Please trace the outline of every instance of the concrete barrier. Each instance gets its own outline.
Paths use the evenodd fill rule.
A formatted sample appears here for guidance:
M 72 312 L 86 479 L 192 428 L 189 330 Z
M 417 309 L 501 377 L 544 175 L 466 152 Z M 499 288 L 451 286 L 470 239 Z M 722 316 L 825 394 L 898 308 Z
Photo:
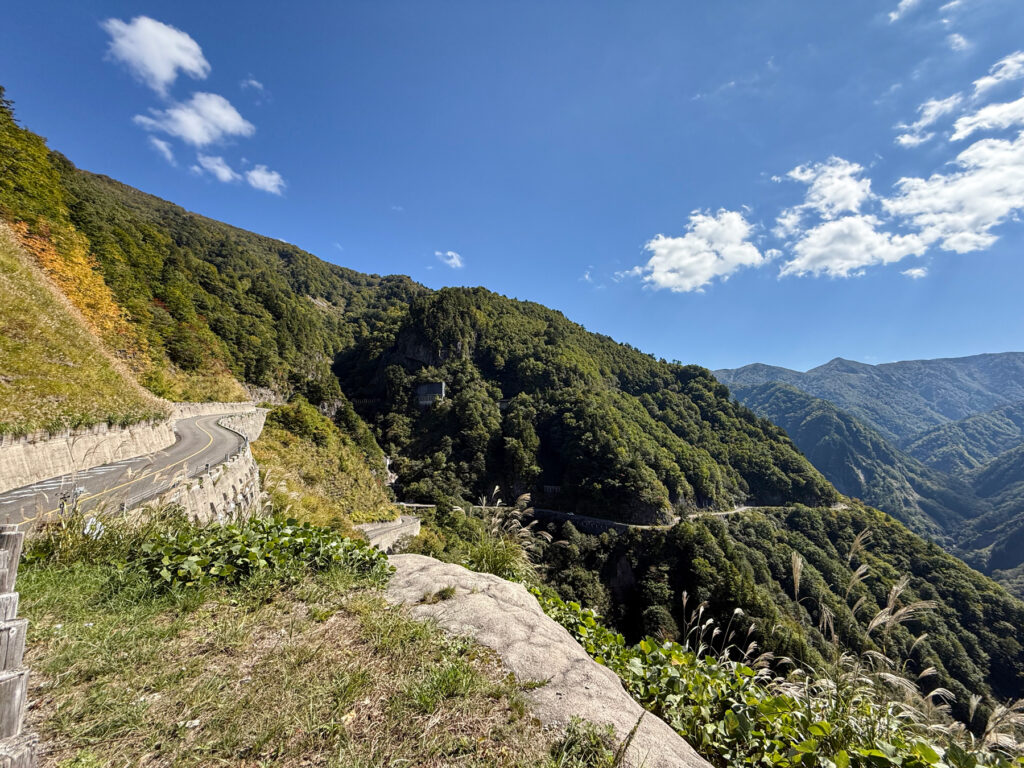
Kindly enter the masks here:
M 227 416 L 219 420 L 219 424 L 239 434 L 251 443 L 259 438 L 263 429 L 268 411 L 260 407 L 245 413 Z
M 368 523 L 354 526 L 365 535 L 370 544 L 389 554 L 400 541 L 420 535 L 421 523 L 419 518 L 411 516 L 401 516 L 398 520 L 375 523 Z
M 262 501 L 258 467 L 247 445 L 239 453 L 227 461 L 211 468 L 210 472 L 193 477 L 180 477 L 166 490 L 155 496 L 134 505 L 129 509 L 174 504 L 181 505 L 190 517 L 199 523 L 224 522 L 249 513 L 258 508 Z
M 102 424 L 86 429 L 53 434 L 38 433 L 18 438 L 5 438 L 0 444 L 0 493 L 44 480 L 162 450 L 175 443 L 172 421 L 142 423 L 123 428 Z

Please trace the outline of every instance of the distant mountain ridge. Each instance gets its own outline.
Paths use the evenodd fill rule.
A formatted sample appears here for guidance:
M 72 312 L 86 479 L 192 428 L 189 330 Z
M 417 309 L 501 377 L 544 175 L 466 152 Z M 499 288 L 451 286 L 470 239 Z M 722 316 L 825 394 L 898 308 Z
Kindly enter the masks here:
M 874 365 L 838 358 L 804 372 L 757 363 L 735 369 L 722 369 L 714 372 L 717 378 L 728 386 L 749 386 L 778 381 L 792 385 L 812 395 L 828 400 L 876 429 L 888 440 L 900 446 L 926 431 L 950 422 L 1024 401 L 1024 352 L 1009 352 L 973 355 L 969 357 L 906 361 Z
M 861 498 L 943 545 L 975 567 L 994 576 L 1019 595 L 1024 595 L 1024 353 L 1009 352 L 948 359 L 908 361 L 875 366 L 837 358 L 805 373 L 762 364 L 715 372 L 718 378 L 729 385 L 739 401 L 785 429 L 804 454 L 842 493 Z
M 856 497 L 887 512 L 920 534 L 943 540 L 977 508 L 977 501 L 966 483 L 956 482 L 896 448 L 874 429 L 828 401 L 810 395 L 786 383 L 773 382 L 755 386 L 737 386 L 732 391 L 739 401 L 784 429 L 813 464 L 845 495 Z

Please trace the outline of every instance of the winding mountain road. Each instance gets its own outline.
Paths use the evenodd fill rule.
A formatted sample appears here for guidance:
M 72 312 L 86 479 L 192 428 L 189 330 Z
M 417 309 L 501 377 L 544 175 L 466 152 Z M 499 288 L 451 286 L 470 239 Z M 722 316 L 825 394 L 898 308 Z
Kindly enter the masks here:
M 62 504 L 76 501 L 83 512 L 99 508 L 116 509 L 125 504 L 136 505 L 157 495 L 183 476 L 190 477 L 206 471 L 208 465 L 213 467 L 243 449 L 246 441 L 244 437 L 218 423 L 226 414 L 200 416 L 178 420 L 174 425 L 177 441 L 163 451 L 96 467 L 76 473 L 53 478 L 0 494 L 0 522 L 24 526 L 58 512 Z

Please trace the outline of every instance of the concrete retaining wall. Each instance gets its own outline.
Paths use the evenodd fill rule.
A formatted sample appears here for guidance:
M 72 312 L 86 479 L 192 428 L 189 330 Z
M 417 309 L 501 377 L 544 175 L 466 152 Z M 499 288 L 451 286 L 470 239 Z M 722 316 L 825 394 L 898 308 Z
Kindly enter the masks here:
M 250 512 L 260 504 L 261 499 L 258 467 L 247 446 L 237 456 L 211 469 L 209 473 L 190 478 L 182 479 L 169 489 L 158 496 L 147 501 L 141 506 L 161 506 L 169 504 L 179 504 L 184 507 L 188 515 L 199 523 L 222 522 Z
M 112 427 L 102 424 L 84 430 L 70 431 L 54 435 L 39 433 L 18 438 L 6 438 L 0 445 L 0 493 L 47 479 L 158 451 L 174 444 L 175 438 L 171 421 L 136 424 L 126 428 Z
M 267 409 L 258 408 L 247 413 L 228 416 L 218 421 L 221 425 L 240 434 L 250 442 L 257 440 L 263 429 L 267 413 Z
M 171 418 L 166 421 L 141 423 L 124 428 L 101 424 L 85 429 L 55 433 L 39 432 L 16 438 L 0 436 L 0 493 L 44 480 L 159 451 L 173 445 L 176 439 L 173 429 L 175 420 L 222 413 L 234 414 L 222 423 L 251 440 L 255 440 L 261 432 L 266 413 L 264 409 L 255 409 L 251 402 L 228 403 L 174 403 Z
M 387 553 L 391 553 L 395 545 L 402 541 L 419 535 L 421 528 L 421 520 L 416 517 L 403 515 L 398 520 L 385 522 L 360 524 L 354 527 L 363 532 L 369 542 L 374 546 Z
M 173 419 L 181 419 L 208 415 L 242 413 L 254 410 L 254 403 L 246 401 L 244 402 L 201 403 L 183 402 L 173 403 Z

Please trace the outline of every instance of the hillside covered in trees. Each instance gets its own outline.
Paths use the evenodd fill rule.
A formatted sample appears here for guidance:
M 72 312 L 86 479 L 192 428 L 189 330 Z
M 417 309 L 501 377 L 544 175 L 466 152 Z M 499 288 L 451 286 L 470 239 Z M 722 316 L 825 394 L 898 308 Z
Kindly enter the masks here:
M 878 366 L 836 361 L 804 373 L 759 364 L 717 374 L 733 383 L 732 392 L 748 407 L 786 429 L 797 445 L 841 492 L 867 501 L 942 545 L 974 567 L 997 578 L 1019 596 L 1024 596 L 1024 409 L 1019 375 L 1024 354 L 1006 353 L 947 360 L 901 362 Z M 933 424 L 920 431 L 914 431 L 923 424 Z
M 680 617 L 683 590 L 725 612 L 737 607 L 788 632 L 776 649 L 814 659 L 814 624 L 827 614 L 802 602 L 789 606 L 785 569 L 794 550 L 810 564 L 804 587 L 820 597 L 851 647 L 865 644 L 864 615 L 835 601 L 840 592 L 851 588 L 878 604 L 904 573 L 931 567 L 911 586 L 917 595 L 935 598 L 935 640 L 928 652 L 941 662 L 942 681 L 957 690 L 1020 696 L 1024 685 L 1005 669 L 1024 669 L 1016 633 L 1024 607 L 995 585 L 877 512 L 839 510 L 840 495 L 779 427 L 737 402 L 706 368 L 665 362 L 582 328 L 556 311 L 477 288 L 430 291 L 405 277 L 365 275 L 327 263 L 291 245 L 215 222 L 103 177 L 81 171 L 14 120 L 9 102 L 0 103 L 0 214 L 101 339 L 149 391 L 163 397 L 213 399 L 247 396 L 291 400 L 302 423 L 317 423 L 300 398 L 333 418 L 379 471 L 382 450 L 399 476 L 395 491 L 404 499 L 437 502 L 441 511 L 497 492 L 507 500 L 529 491 L 537 504 L 633 523 L 667 523 L 675 516 L 747 505 L 773 508 L 718 521 L 684 522 L 663 531 L 600 539 L 549 552 L 552 581 L 606 606 L 621 623 L 636 620 L 670 631 Z M 847 567 L 853 539 L 866 526 L 886 541 L 875 550 L 873 580 L 856 586 Z M 360 487 L 337 487 L 325 473 L 306 505 L 315 511 L 365 494 Z M 288 471 L 305 474 L 309 457 L 283 434 L 267 448 Z M 625 556 L 640 592 L 616 588 L 621 555 Z M 321 446 L 341 472 L 343 458 L 328 442 Z M 936 573 L 943 587 L 926 588 Z
M 79 170 L 14 121 L 9 103 L 0 106 L 0 130 L 6 159 L 0 211 L 21 229 L 25 241 L 53 254 L 46 267 L 57 283 L 79 283 L 78 272 L 95 283 L 116 323 L 103 337 L 154 394 L 175 398 L 225 399 L 239 383 L 286 398 L 299 393 L 315 405 L 334 406 L 347 393 L 372 420 L 383 446 L 396 459 L 403 494 L 421 501 L 486 495 L 497 483 L 512 492 L 558 488 L 551 501 L 596 514 L 646 521 L 665 520 L 673 509 L 753 503 L 831 503 L 836 493 L 780 430 L 731 402 L 727 391 L 704 369 L 668 364 L 588 332 L 552 311 L 478 290 L 432 292 L 406 278 L 365 275 L 326 263 L 296 247 L 206 219 L 109 179 Z M 421 410 L 414 400 L 416 383 L 443 381 L 449 395 L 434 407 Z M 88 296 L 80 301 L 88 317 Z

